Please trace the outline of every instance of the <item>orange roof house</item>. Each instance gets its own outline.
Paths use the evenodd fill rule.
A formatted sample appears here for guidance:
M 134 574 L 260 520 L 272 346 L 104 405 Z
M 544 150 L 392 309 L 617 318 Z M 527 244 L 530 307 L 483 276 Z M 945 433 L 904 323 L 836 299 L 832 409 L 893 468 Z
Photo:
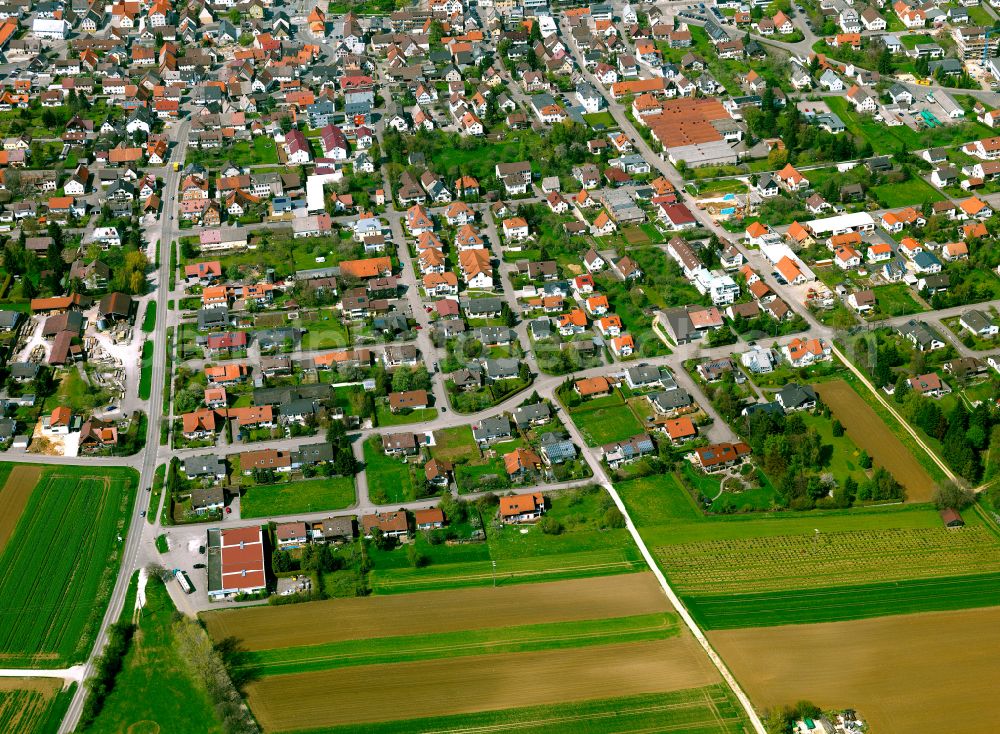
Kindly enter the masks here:
M 587 378 L 576 381 L 574 385 L 574 389 L 581 397 L 587 397 L 606 394 L 610 392 L 611 388 L 610 384 L 606 377 L 600 376 L 591 378 Z
M 799 268 L 789 257 L 785 256 L 774 265 L 789 284 L 794 284 L 805 277 Z
M 204 368 L 205 375 L 211 383 L 221 384 L 241 381 L 247 377 L 248 371 L 246 365 L 239 363 L 227 363 L 225 364 L 217 365 Z
M 794 241 L 801 244 L 809 239 L 810 237 L 808 230 L 795 220 L 789 227 L 787 231 L 787 236 Z
M 694 424 L 690 417 L 684 416 L 678 418 L 668 420 L 662 425 L 672 441 L 681 441 L 695 437 L 697 432 Z
M 388 257 L 377 257 L 375 258 L 344 261 L 340 263 L 340 269 L 341 275 L 345 275 L 357 278 L 372 278 L 382 276 L 391 275 L 392 267 L 391 259 Z
M 786 188 L 797 189 L 809 183 L 807 179 L 790 164 L 786 164 L 784 168 L 775 175 L 778 179 Z
M 65 406 L 59 406 L 52 411 L 50 418 L 50 428 L 69 426 L 72 420 L 72 412 L 70 408 Z
M 499 512 L 501 519 L 506 523 L 521 522 L 535 520 L 544 513 L 544 497 L 540 492 L 529 494 L 501 497 Z
M 985 210 L 989 210 L 988 205 L 977 197 L 972 197 L 959 203 L 959 205 L 962 211 L 969 216 L 975 217 Z
M 185 435 L 189 435 L 199 433 L 215 432 L 217 427 L 216 414 L 215 410 L 204 409 L 200 409 L 196 411 L 182 415 L 182 430 Z
M 962 230 L 963 239 L 967 240 L 984 237 L 988 236 L 988 231 L 983 222 L 975 222 L 977 223 L 963 225 Z
M 504 462 L 506 471 L 509 476 L 517 475 L 526 472 L 539 470 L 542 465 L 540 457 L 532 449 L 520 447 L 513 451 L 504 455 Z

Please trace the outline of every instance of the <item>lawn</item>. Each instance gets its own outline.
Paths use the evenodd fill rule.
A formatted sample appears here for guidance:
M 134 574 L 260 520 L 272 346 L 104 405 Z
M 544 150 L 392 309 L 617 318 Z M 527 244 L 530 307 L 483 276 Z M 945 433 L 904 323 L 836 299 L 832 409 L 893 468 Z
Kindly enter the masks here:
M 138 388 L 138 395 L 141 400 L 149 400 L 151 392 L 153 363 L 153 354 L 154 346 L 152 340 L 146 340 L 143 344 L 141 357 L 142 361 L 140 377 Z
M 119 734 L 123 732 L 186 732 L 192 734 L 220 734 L 225 730 L 216 715 L 214 704 L 197 675 L 192 661 L 186 659 L 178 648 L 178 627 L 173 620 L 176 611 L 163 583 L 158 578 L 150 578 L 145 588 L 146 600 L 138 626 L 113 687 L 96 719 L 85 731 L 94 734 Z M 199 627 L 186 633 L 204 635 Z
M 923 306 L 917 302 L 913 295 L 910 287 L 902 283 L 896 283 L 878 287 L 874 291 L 877 303 L 876 318 L 892 317 L 918 313 L 925 310 Z
M 842 433 L 839 437 L 833 435 L 833 420 L 825 418 L 821 415 L 815 415 L 809 412 L 801 412 L 801 416 L 806 426 L 816 430 L 822 441 L 821 462 L 822 470 L 831 472 L 840 486 L 850 476 L 859 483 L 865 478 L 866 474 L 858 462 L 860 455 L 860 450 L 846 432 Z
M 405 463 L 400 459 L 384 454 L 380 437 L 376 435 L 368 439 L 364 444 L 364 454 L 365 468 L 370 498 L 377 504 L 388 504 L 415 500 L 423 494 L 424 482 L 422 463 L 417 459 L 417 464 Z
M 904 47 L 911 49 L 915 47 L 919 44 L 930 44 L 936 42 L 933 36 L 925 34 L 914 34 L 910 35 L 905 35 L 900 37 L 900 41 Z
M 114 585 L 139 477 L 133 469 L 61 466 L 45 467 L 0 558 L 0 633 L 0 660 L 8 667 L 61 668 L 86 659 Z
M 615 731 L 674 731 L 689 734 L 734 734 L 748 730 L 743 713 L 727 687 L 721 684 L 679 691 L 606 699 L 577 701 L 559 704 L 379 723 L 358 724 L 310 730 L 310 734 L 414 734 L 418 732 L 501 731 L 516 731 L 522 734 L 605 734 L 609 729 L 609 720 L 613 720 Z
M 934 203 L 946 199 L 939 191 L 921 178 L 915 177 L 900 183 L 885 184 L 873 187 L 873 192 L 877 200 L 887 207 L 891 208 L 907 206 L 918 206 L 925 202 Z
M 439 460 L 453 462 L 463 459 L 471 459 L 480 457 L 478 447 L 473 438 L 471 426 L 465 425 L 434 431 L 434 438 L 435 444 L 430 450 L 433 457 Z
M 386 427 L 404 425 L 429 421 L 433 420 L 437 417 L 438 413 L 437 409 L 432 407 L 428 408 L 410 410 L 406 412 L 394 413 L 390 410 L 388 404 L 379 401 L 376 405 L 376 415 L 378 427 Z
M 256 485 L 245 489 L 241 497 L 240 510 L 242 518 L 257 518 L 343 509 L 354 504 L 356 500 L 354 477 L 335 476 L 326 478 L 298 481 L 268 485 Z
M 597 446 L 627 439 L 644 431 L 644 426 L 625 402 L 620 393 L 616 392 L 612 395 L 587 401 L 569 411 L 572 419 L 590 446 Z
M 668 638 L 677 635 L 681 629 L 676 613 L 663 613 L 614 618 L 533 624 L 524 624 L 409 636 L 393 636 L 341 641 L 326 644 L 272 649 L 248 653 L 240 664 L 258 676 L 268 676 L 316 671 L 350 666 L 409 662 L 437 658 L 454 658 L 488 654 L 514 653 Z
M 219 165 L 228 159 L 235 165 L 243 167 L 255 165 L 272 165 L 278 163 L 277 151 L 274 139 L 267 135 L 254 137 L 253 142 L 243 140 L 232 143 L 223 148 L 215 150 L 200 150 L 188 147 L 185 164 L 196 163 L 209 167 Z
M 591 128 L 597 128 L 601 126 L 604 128 L 616 128 L 617 124 L 612 114 L 606 111 L 600 111 L 602 112 L 584 114 L 583 118 Z
M 154 332 L 156 320 L 156 304 L 155 300 L 150 300 L 147 304 L 144 314 L 142 325 L 142 330 L 147 333 Z

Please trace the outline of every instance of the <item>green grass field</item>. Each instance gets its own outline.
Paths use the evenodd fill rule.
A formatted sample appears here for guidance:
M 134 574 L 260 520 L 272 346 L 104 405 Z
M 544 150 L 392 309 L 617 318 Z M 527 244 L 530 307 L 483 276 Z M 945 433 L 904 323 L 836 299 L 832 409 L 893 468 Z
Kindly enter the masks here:
M 270 485 L 258 485 L 247 488 L 241 498 L 240 510 L 242 518 L 255 518 L 341 509 L 351 506 L 356 500 L 354 477 L 335 476 L 331 477 Z
M 972 510 L 965 511 L 966 528 L 947 531 L 930 505 L 905 505 L 798 513 L 788 512 L 733 516 L 704 516 L 672 475 L 621 482 L 617 487 L 634 522 L 656 557 L 660 567 L 700 622 L 709 629 L 833 621 L 879 615 L 993 605 L 1000 582 L 1000 540 L 994 527 Z
M 366 474 L 370 495 L 377 504 L 403 502 L 416 499 L 418 488 L 417 480 L 424 480 L 422 465 L 419 466 L 419 478 L 416 474 L 415 465 L 405 463 L 400 459 L 384 454 L 380 437 L 376 435 L 364 442 L 364 457 Z
M 482 523 L 487 542 L 461 545 L 430 544 L 421 533 L 415 540 L 417 550 L 427 558 L 427 565 L 413 568 L 404 549 L 399 548 L 388 551 L 370 550 L 371 572 L 369 578 L 373 592 L 382 594 L 401 593 L 472 586 L 499 585 L 610 575 L 642 570 L 647 567 L 626 529 L 601 528 L 603 492 L 552 495 L 547 513 L 564 527 L 560 534 L 546 534 L 537 526 L 508 526 L 497 528 L 492 525 L 492 516 L 482 516 Z
M 456 632 L 342 641 L 329 644 L 248 652 L 241 664 L 259 676 L 268 676 L 371 664 L 393 664 L 421 660 L 567 648 L 669 638 L 680 632 L 679 618 L 673 612 L 628 617 L 466 630 Z
M 155 329 L 156 315 L 156 301 L 151 299 L 147 304 L 144 314 L 142 324 L 142 330 L 147 333 L 151 333 Z
M 703 629 L 746 628 L 748 619 L 755 626 L 820 623 L 900 614 L 994 606 L 1000 594 L 1000 574 L 979 575 L 905 580 L 890 583 L 808 588 L 764 593 L 687 597 L 684 603 Z
M 92 734 L 119 734 L 123 732 L 187 732 L 191 734 L 221 734 L 224 730 L 216 716 L 213 704 L 204 688 L 196 678 L 191 664 L 178 652 L 172 618 L 176 612 L 164 586 L 158 579 L 151 578 L 146 585 L 146 602 L 139 624 L 112 690 L 96 720 L 85 730 Z
M 611 113 L 606 111 L 601 112 L 591 113 L 583 115 L 584 120 L 593 128 L 598 126 L 602 126 L 605 128 L 611 128 L 618 127 Z
M 401 721 L 301 730 L 310 734 L 415 734 L 419 732 L 435 732 L 439 734 L 460 734 L 513 731 L 529 734 L 605 734 L 610 731 L 679 732 L 686 734 L 742 734 L 750 729 L 738 704 L 724 684 L 673 692 L 587 701 L 579 701 L 549 706 L 542 706 Z
M 0 633 L 0 663 L 7 667 L 63 667 L 83 660 L 89 652 L 116 578 L 124 538 L 139 478 L 131 468 L 47 467 L 31 496 L 19 522 L 0 559 Z
M 906 284 L 897 283 L 879 287 L 874 290 L 877 302 L 877 318 L 891 317 L 919 313 L 926 309 L 913 297 L 911 289 Z
M 572 419 L 590 446 L 597 446 L 626 439 L 643 432 L 644 427 L 617 391 L 613 395 L 589 400 L 569 411 Z
M 151 393 L 153 362 L 153 356 L 154 346 L 152 340 L 146 340 L 143 344 L 141 357 L 142 361 L 140 377 L 138 388 L 138 395 L 141 400 L 148 400 Z
M 437 409 L 432 407 L 428 408 L 411 410 L 407 413 L 393 413 L 385 403 L 378 403 L 376 406 L 376 412 L 377 422 L 380 427 L 387 427 L 419 423 L 433 420 L 437 417 L 438 413 Z
M 453 462 L 463 459 L 479 458 L 479 451 L 472 434 L 471 426 L 466 425 L 434 431 L 435 444 L 430 450 L 433 457 L 439 460 Z
M 823 471 L 830 471 L 840 485 L 850 476 L 860 483 L 867 475 L 858 462 L 860 457 L 860 451 L 852 439 L 845 433 L 838 437 L 833 435 L 833 425 L 832 420 L 804 411 L 801 415 L 806 426 L 815 429 L 821 438 L 822 444 L 821 458 Z
M 884 202 L 886 206 L 891 208 L 915 205 L 924 202 L 935 202 L 944 200 L 945 196 L 921 178 L 913 178 L 900 183 L 886 184 L 873 187 L 872 191 L 878 200 Z

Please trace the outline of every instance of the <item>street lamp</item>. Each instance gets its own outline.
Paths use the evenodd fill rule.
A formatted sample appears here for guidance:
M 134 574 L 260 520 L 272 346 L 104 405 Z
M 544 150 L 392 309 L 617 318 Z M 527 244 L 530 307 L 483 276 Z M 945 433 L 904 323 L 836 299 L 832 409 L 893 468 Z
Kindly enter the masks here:
M 814 529 L 813 546 L 814 555 L 817 549 L 820 530 L 818 529 Z
M 491 562 L 493 563 L 492 564 L 493 587 L 494 588 L 496 588 L 496 568 L 497 564 L 495 560 Z

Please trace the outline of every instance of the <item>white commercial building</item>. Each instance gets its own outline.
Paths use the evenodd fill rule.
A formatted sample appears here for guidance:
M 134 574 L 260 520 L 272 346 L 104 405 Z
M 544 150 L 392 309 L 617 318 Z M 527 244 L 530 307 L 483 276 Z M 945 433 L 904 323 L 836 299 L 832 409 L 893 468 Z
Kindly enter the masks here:
M 803 224 L 818 239 L 851 232 L 870 232 L 875 230 L 875 222 L 871 215 L 865 212 L 843 214 L 832 217 L 808 221 Z

